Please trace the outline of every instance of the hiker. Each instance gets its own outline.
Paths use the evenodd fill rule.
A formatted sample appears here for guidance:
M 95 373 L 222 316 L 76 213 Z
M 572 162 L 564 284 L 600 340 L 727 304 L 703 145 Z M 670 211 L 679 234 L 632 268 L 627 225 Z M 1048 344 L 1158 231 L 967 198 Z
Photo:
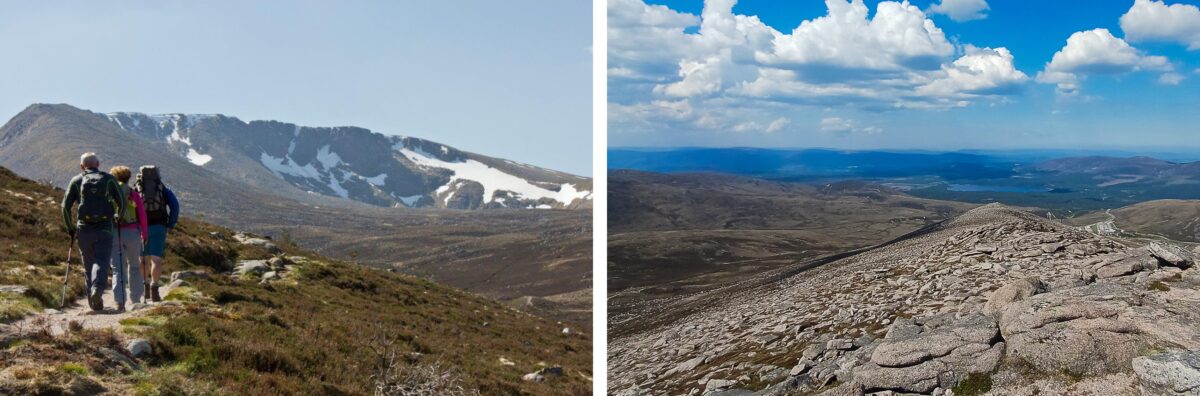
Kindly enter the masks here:
M 140 194 L 129 185 L 131 170 L 124 166 L 114 166 L 108 172 L 118 180 L 122 195 L 127 200 L 124 214 L 120 217 L 112 256 L 114 284 L 114 296 L 118 311 L 125 312 L 126 290 L 128 284 L 130 302 L 137 304 L 142 302 L 145 284 L 141 262 L 142 248 L 146 240 L 148 222 L 144 203 Z
M 160 302 L 159 285 L 163 262 L 167 233 L 175 227 L 179 214 L 179 205 L 174 193 L 163 185 L 158 167 L 148 165 L 140 167 L 135 186 L 135 190 L 140 193 L 144 204 L 148 222 L 146 242 L 142 251 L 142 274 L 148 278 L 144 285 L 151 300 L 155 302 Z
M 100 162 L 96 153 L 89 152 L 82 155 L 80 161 L 81 173 L 71 180 L 66 190 L 61 207 L 63 219 L 70 237 L 78 242 L 84 266 L 89 307 L 95 311 L 103 310 L 103 294 L 113 246 L 114 222 L 125 214 L 126 203 L 118 183 L 114 177 L 99 170 Z M 78 220 L 73 222 L 71 211 L 77 204 Z

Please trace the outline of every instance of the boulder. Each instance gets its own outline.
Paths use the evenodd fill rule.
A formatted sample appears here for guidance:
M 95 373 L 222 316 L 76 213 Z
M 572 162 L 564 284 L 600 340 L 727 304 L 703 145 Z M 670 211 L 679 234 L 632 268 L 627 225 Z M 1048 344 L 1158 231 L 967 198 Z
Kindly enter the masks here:
M 294 264 L 282 257 L 277 257 L 270 258 L 266 263 L 273 269 L 277 271 L 281 271 L 285 269 L 287 265 Z
M 680 373 L 685 373 L 689 372 L 693 370 L 698 366 L 706 361 L 707 357 L 705 356 L 700 356 L 686 361 L 677 365 L 674 371 Z
M 1088 285 L 1095 282 L 1096 276 L 1092 271 L 1082 270 L 1062 277 L 1054 281 L 1046 286 L 1051 290 L 1059 290 L 1066 289 Z
M 552 366 L 548 367 L 545 367 L 534 372 L 545 377 L 560 377 L 564 375 L 564 371 L 562 367 L 558 366 Z
M 528 373 L 522 376 L 522 380 L 528 382 L 541 382 L 545 381 L 545 377 L 543 375 L 536 373 Z
M 734 380 L 718 379 L 710 379 L 705 386 L 705 391 L 708 392 L 717 390 L 724 389 L 737 385 L 738 382 Z
M 1200 395 L 1200 352 L 1192 351 L 1175 350 L 1146 357 L 1135 357 L 1132 362 L 1133 370 L 1140 380 L 1140 386 L 1145 394 L 1164 395 Z
M 893 324 L 885 338 L 875 347 L 869 361 L 853 369 L 853 379 L 865 390 L 902 390 L 907 392 L 928 393 L 938 387 L 949 388 L 954 386 L 969 374 L 991 372 L 998 364 L 1005 346 L 998 337 L 999 332 L 995 319 L 977 313 L 957 318 L 951 315 L 941 315 L 919 321 L 900 319 Z
M 24 295 L 29 289 L 28 287 L 20 285 L 0 285 L 0 293 L 10 293 L 20 295 Z
M 1147 248 L 1152 256 L 1156 257 L 1163 262 L 1169 265 L 1185 269 L 1191 266 L 1193 262 L 1193 258 L 1191 254 L 1182 248 L 1158 242 L 1151 242 Z
M 810 344 L 803 350 L 801 355 L 805 359 L 810 360 L 814 360 L 825 353 L 826 349 L 825 343 L 815 342 Z
M 835 339 L 829 340 L 826 344 L 826 350 L 848 350 L 854 347 L 853 341 L 848 339 Z
M 279 253 L 281 250 L 272 242 L 266 239 L 257 237 L 253 237 L 243 233 L 238 233 L 233 236 L 240 244 L 246 245 L 257 246 L 272 253 Z
M 998 324 L 1006 342 L 1008 357 L 1024 359 L 1037 369 L 1046 372 L 1059 373 L 1065 370 L 1075 375 L 1100 375 L 1128 370 L 1129 363 L 1146 344 L 1136 324 L 1121 317 L 1129 305 L 1114 296 L 1129 295 L 1119 285 L 1103 282 L 1082 287 L 1038 295 L 1010 304 L 1003 313 Z
M 197 279 L 209 279 L 209 273 L 204 271 L 175 271 L 177 272 L 172 272 L 169 279 L 172 281 L 181 280 L 185 281 L 189 281 Z
M 96 352 L 103 357 L 107 366 L 117 368 L 122 371 L 134 370 L 140 366 L 127 356 L 107 347 L 100 347 Z
M 999 288 L 992 293 L 984 307 L 984 313 L 993 316 L 998 316 L 1010 304 L 1047 291 L 1047 286 L 1039 279 L 1031 277 L 1014 281 Z
M 1153 270 L 1158 268 L 1158 259 L 1151 255 L 1146 250 L 1142 250 L 1122 255 L 1102 262 L 1095 270 L 1096 277 L 1099 279 L 1105 279 L 1134 274 L 1140 272 Z
M 271 271 L 265 260 L 245 260 L 243 261 L 239 261 L 235 271 L 238 275 L 253 274 L 261 274 Z
M 818 396 L 860 396 L 864 394 L 861 385 L 853 381 L 851 382 L 846 382 L 818 394 Z
M 147 339 L 131 339 L 126 345 L 126 348 L 132 357 L 139 357 L 151 354 L 152 352 L 152 346 Z

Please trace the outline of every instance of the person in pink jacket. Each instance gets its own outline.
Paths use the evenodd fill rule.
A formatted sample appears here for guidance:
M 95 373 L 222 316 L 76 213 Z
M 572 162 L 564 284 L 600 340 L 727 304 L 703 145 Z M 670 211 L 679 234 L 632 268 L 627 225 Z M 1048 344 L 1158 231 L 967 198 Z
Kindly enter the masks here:
M 109 173 L 117 179 L 122 192 L 126 195 L 128 208 L 124 211 L 125 215 L 118 222 L 118 237 L 114 239 L 114 248 L 111 261 L 113 278 L 114 296 L 118 311 L 125 311 L 126 294 L 125 290 L 128 284 L 129 294 L 129 300 L 134 304 L 141 303 L 145 292 L 144 287 L 145 282 L 140 263 L 142 247 L 146 240 L 148 222 L 144 202 L 140 194 L 128 185 L 131 175 L 131 170 L 124 166 L 116 166 L 111 168 Z

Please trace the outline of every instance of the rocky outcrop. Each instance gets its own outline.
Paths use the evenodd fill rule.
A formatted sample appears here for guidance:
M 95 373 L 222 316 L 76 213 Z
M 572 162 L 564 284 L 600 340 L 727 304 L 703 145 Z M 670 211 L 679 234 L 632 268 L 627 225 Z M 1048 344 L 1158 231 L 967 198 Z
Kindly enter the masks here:
M 1143 392 L 1147 394 L 1160 395 L 1188 395 L 1193 396 L 1200 395 L 1200 352 L 1194 351 L 1181 351 L 1177 350 L 1146 357 L 1139 357 L 1132 360 L 1133 369 L 1140 381 Z
M 999 332 L 995 319 L 982 315 L 971 315 L 956 319 L 947 314 L 924 320 L 915 321 L 904 319 L 893 324 L 886 336 L 874 349 L 869 363 L 854 369 L 854 381 L 867 390 L 891 390 L 927 393 L 938 387 L 946 388 L 953 387 L 970 373 L 984 373 L 992 371 L 1000 361 L 1005 344 L 999 340 Z
M 1152 255 L 1168 265 L 1184 269 L 1191 267 L 1194 262 L 1194 255 L 1185 249 L 1179 247 L 1158 242 L 1151 242 L 1147 248 L 1151 255 Z
M 1024 300 L 1032 296 L 1046 291 L 1047 287 L 1042 281 L 1036 278 L 1026 278 L 1011 283 L 1001 287 L 992 293 L 983 309 L 984 313 L 994 316 L 998 316 L 1006 307 L 1015 302 Z
M 1129 301 L 1124 299 L 1118 285 L 1098 283 L 1076 289 L 1039 295 L 1015 303 L 1006 308 L 1000 320 L 1000 330 L 1008 344 L 1007 352 L 1010 357 L 1024 360 L 1040 370 L 1050 372 L 1065 370 L 1076 375 L 1095 375 L 1127 370 L 1129 362 L 1147 344 L 1135 323 L 1122 317 Z
M 610 340 L 610 384 L 614 390 L 637 389 L 644 394 L 725 394 L 717 392 L 755 392 L 760 395 L 898 393 L 945 394 L 967 378 L 994 382 L 996 394 L 1136 394 L 1141 387 L 1148 394 L 1188 394 L 1188 358 L 1148 355 L 1158 351 L 1200 351 L 1200 272 L 1192 264 L 1193 253 L 1162 242 L 1149 246 L 1143 241 L 1120 240 L 1091 234 L 998 205 L 987 205 L 943 224 L 928 233 L 816 267 L 758 289 L 726 294 L 721 304 L 658 329 L 654 334 Z

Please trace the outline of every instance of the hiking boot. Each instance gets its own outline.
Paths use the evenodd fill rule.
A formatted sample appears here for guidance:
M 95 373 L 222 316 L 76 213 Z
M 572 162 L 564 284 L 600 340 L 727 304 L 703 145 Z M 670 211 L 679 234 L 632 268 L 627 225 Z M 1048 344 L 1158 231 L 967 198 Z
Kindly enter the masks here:
M 126 311 L 125 304 L 123 303 L 118 303 L 117 306 L 117 311 L 120 312 L 124 312 Z
M 159 286 L 156 284 L 150 286 L 150 292 L 151 300 L 154 302 L 162 302 L 161 297 L 159 293 Z
M 102 295 L 96 294 L 89 296 L 89 304 L 93 311 L 103 311 L 103 304 Z

